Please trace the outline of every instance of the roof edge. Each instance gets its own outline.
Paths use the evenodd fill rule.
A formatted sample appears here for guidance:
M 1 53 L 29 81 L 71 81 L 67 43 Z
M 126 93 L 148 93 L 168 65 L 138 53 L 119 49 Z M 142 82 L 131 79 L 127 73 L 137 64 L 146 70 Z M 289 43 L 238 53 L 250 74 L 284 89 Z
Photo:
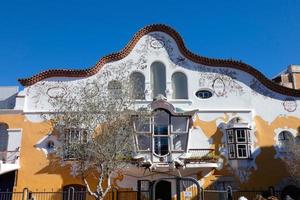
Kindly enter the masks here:
M 33 76 L 28 78 L 18 79 L 21 84 L 26 87 L 34 84 L 37 82 L 47 78 L 56 77 L 87 77 L 91 76 L 95 74 L 107 63 L 120 60 L 127 56 L 132 50 L 141 37 L 151 32 L 160 31 L 158 32 L 163 32 L 171 36 L 175 41 L 182 55 L 194 62 L 205 65 L 213 67 L 221 67 L 237 69 L 246 72 L 255 77 L 264 85 L 269 89 L 281 94 L 292 96 L 300 97 L 300 90 L 291 89 L 277 84 L 272 81 L 266 77 L 259 71 L 253 67 L 243 62 L 229 59 L 217 59 L 200 56 L 189 51 L 186 47 L 180 34 L 172 28 L 166 25 L 162 24 L 153 24 L 145 27 L 139 30 L 122 50 L 116 53 L 113 53 L 103 57 L 92 67 L 87 69 L 78 70 L 72 69 L 53 69 L 41 72 Z

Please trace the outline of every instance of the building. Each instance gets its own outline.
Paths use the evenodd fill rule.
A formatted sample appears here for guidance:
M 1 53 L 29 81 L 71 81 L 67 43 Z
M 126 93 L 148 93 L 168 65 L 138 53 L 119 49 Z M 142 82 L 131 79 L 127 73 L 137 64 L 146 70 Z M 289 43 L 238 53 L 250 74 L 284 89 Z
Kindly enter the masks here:
M 0 165 L 0 174 L 14 173 L 5 179 L 14 183 L 13 189 L 21 192 L 25 187 L 33 191 L 39 190 L 56 191 L 69 185 L 83 185 L 82 181 L 73 177 L 68 166 L 51 165 L 51 153 L 58 140 L 52 133 L 52 127 L 40 116 L 51 110 L 49 103 L 52 98 L 61 97 L 74 91 L 77 85 L 86 85 L 88 90 L 99 92 L 97 85 L 91 84 L 94 80 L 103 81 L 103 76 L 113 68 L 126 69 L 143 86 L 138 93 L 136 103 L 140 105 L 149 105 L 159 113 L 148 122 L 154 129 L 136 124 L 136 150 L 134 158 L 138 165 L 150 163 L 156 167 L 151 171 L 133 165 L 114 178 L 113 182 L 115 187 L 121 190 L 139 191 L 139 195 L 149 192 L 151 182 L 155 184 L 151 187 L 156 194 L 165 194 L 154 198 L 175 199 L 181 194 L 181 199 L 190 199 L 195 193 L 191 185 L 178 185 L 178 171 L 175 166 L 181 166 L 179 171 L 182 177 L 193 177 L 204 188 L 223 190 L 230 186 L 235 189 L 256 188 L 267 188 L 272 185 L 277 189 L 283 189 L 290 185 L 288 174 L 282 159 L 285 154 L 284 143 L 299 136 L 300 116 L 300 91 L 279 85 L 268 79 L 254 68 L 240 61 L 213 59 L 196 55 L 186 48 L 180 35 L 170 27 L 163 25 L 150 25 L 137 32 L 127 46 L 119 52 L 104 57 L 89 69 L 75 70 L 51 70 L 42 72 L 29 78 L 19 80 L 24 88 L 16 97 L 16 104 L 13 110 L 1 110 L 0 121 L 2 125 L 1 136 L 14 131 L 23 141 L 15 147 L 21 154 L 16 157 L 18 167 L 9 166 L 3 161 Z M 8 137 L 8 143 L 15 139 Z M 3 170 L 6 165 L 7 170 Z
M 274 77 L 272 80 L 277 83 L 286 87 L 296 89 L 300 89 L 300 66 L 298 65 L 289 65 L 287 69 L 282 72 Z

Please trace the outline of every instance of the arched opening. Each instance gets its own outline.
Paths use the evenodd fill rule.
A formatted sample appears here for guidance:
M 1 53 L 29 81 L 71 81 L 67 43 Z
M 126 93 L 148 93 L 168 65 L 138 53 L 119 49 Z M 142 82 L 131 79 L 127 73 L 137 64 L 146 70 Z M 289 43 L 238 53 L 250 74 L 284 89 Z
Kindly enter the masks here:
M 151 66 L 151 79 L 152 93 L 152 97 L 154 98 L 160 94 L 164 96 L 166 96 L 165 89 L 166 91 L 166 70 L 164 64 L 163 64 L 160 62 L 153 62 Z
M 280 151 L 283 152 L 287 152 L 289 148 L 290 145 L 294 142 L 294 138 L 292 134 L 288 131 L 283 131 L 279 133 L 278 138 L 278 144 L 280 148 Z
M 164 200 L 168 200 L 172 199 L 171 190 L 171 182 L 163 180 L 162 180 L 158 182 L 155 187 L 155 199 Z
M 86 187 L 82 185 L 74 184 L 70 185 L 67 185 L 63 187 L 63 200 L 75 199 L 84 200 L 86 199 Z
M 175 72 L 172 76 L 172 88 L 173 92 L 172 97 L 174 99 L 188 99 L 188 93 L 187 82 L 187 78 L 185 74 L 181 72 Z
M 0 160 L 4 162 L 6 162 L 7 152 L 6 153 L 8 146 L 8 141 L 9 137 L 7 129 L 8 129 L 8 125 L 4 123 L 0 123 Z
M 288 185 L 290 186 L 286 186 L 283 190 L 281 194 L 281 199 L 300 199 L 300 188 L 297 187 L 293 185 Z M 291 198 L 286 197 L 288 196 Z
M 131 87 L 132 91 L 132 95 L 134 99 L 145 99 L 145 92 L 144 94 L 145 88 L 145 78 L 143 74 L 139 72 L 133 72 L 130 76 Z

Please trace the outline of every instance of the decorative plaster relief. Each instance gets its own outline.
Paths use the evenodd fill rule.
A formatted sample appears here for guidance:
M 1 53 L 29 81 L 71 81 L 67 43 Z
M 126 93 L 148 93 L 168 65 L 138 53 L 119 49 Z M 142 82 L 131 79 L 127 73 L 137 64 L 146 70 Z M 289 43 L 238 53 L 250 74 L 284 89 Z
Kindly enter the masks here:
M 212 86 L 216 95 L 219 96 L 224 96 L 225 94 L 225 84 L 221 78 L 216 78 L 213 82 Z
M 94 97 L 99 94 L 100 90 L 97 84 L 95 83 L 87 83 L 84 88 L 84 92 L 86 96 L 90 97 Z
M 35 145 L 36 148 L 41 151 L 42 151 L 47 157 L 49 153 L 54 153 L 55 147 L 57 147 L 61 145 L 57 140 L 57 137 L 52 135 L 51 134 L 50 132 L 48 135 L 44 137 L 40 140 Z
M 50 99 L 51 98 L 60 98 L 64 97 L 67 93 L 67 92 L 66 88 L 58 86 L 56 86 L 48 88 L 47 92 L 46 92 Z
M 296 103 L 295 99 L 291 98 L 286 98 L 282 104 L 285 110 L 289 112 L 293 112 L 296 111 L 297 107 L 297 101 Z

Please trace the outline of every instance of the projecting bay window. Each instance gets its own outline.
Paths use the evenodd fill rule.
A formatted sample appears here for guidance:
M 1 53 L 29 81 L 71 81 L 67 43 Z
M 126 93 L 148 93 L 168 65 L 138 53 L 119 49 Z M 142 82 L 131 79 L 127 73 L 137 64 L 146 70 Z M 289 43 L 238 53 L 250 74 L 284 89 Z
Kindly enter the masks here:
M 162 157 L 167 155 L 171 152 L 181 152 L 186 150 L 187 142 L 188 126 L 189 118 L 185 116 L 173 116 L 168 112 L 164 110 L 160 109 L 161 110 L 156 110 L 151 118 L 146 120 L 142 119 L 135 119 L 134 126 L 136 134 L 136 147 L 139 152 L 151 151 L 155 156 Z
M 227 129 L 226 131 L 227 139 L 228 155 L 229 159 L 247 159 L 251 158 L 251 137 L 250 130 L 245 128 L 235 128 L 233 129 Z
M 158 110 L 154 113 L 153 118 L 153 128 L 154 126 L 153 134 L 154 154 L 156 154 L 158 156 L 163 156 L 169 154 L 170 147 L 169 149 L 170 143 L 169 131 L 170 115 L 166 111 L 162 110 Z
M 140 119 L 142 118 L 136 118 L 134 121 L 134 128 L 136 135 L 136 146 L 138 151 L 150 151 L 151 149 L 151 118 L 146 118 Z
M 175 151 L 185 151 L 187 142 L 187 135 L 188 131 L 189 119 L 188 117 L 173 117 L 175 116 L 171 117 L 171 126 L 172 144 L 172 150 Z

